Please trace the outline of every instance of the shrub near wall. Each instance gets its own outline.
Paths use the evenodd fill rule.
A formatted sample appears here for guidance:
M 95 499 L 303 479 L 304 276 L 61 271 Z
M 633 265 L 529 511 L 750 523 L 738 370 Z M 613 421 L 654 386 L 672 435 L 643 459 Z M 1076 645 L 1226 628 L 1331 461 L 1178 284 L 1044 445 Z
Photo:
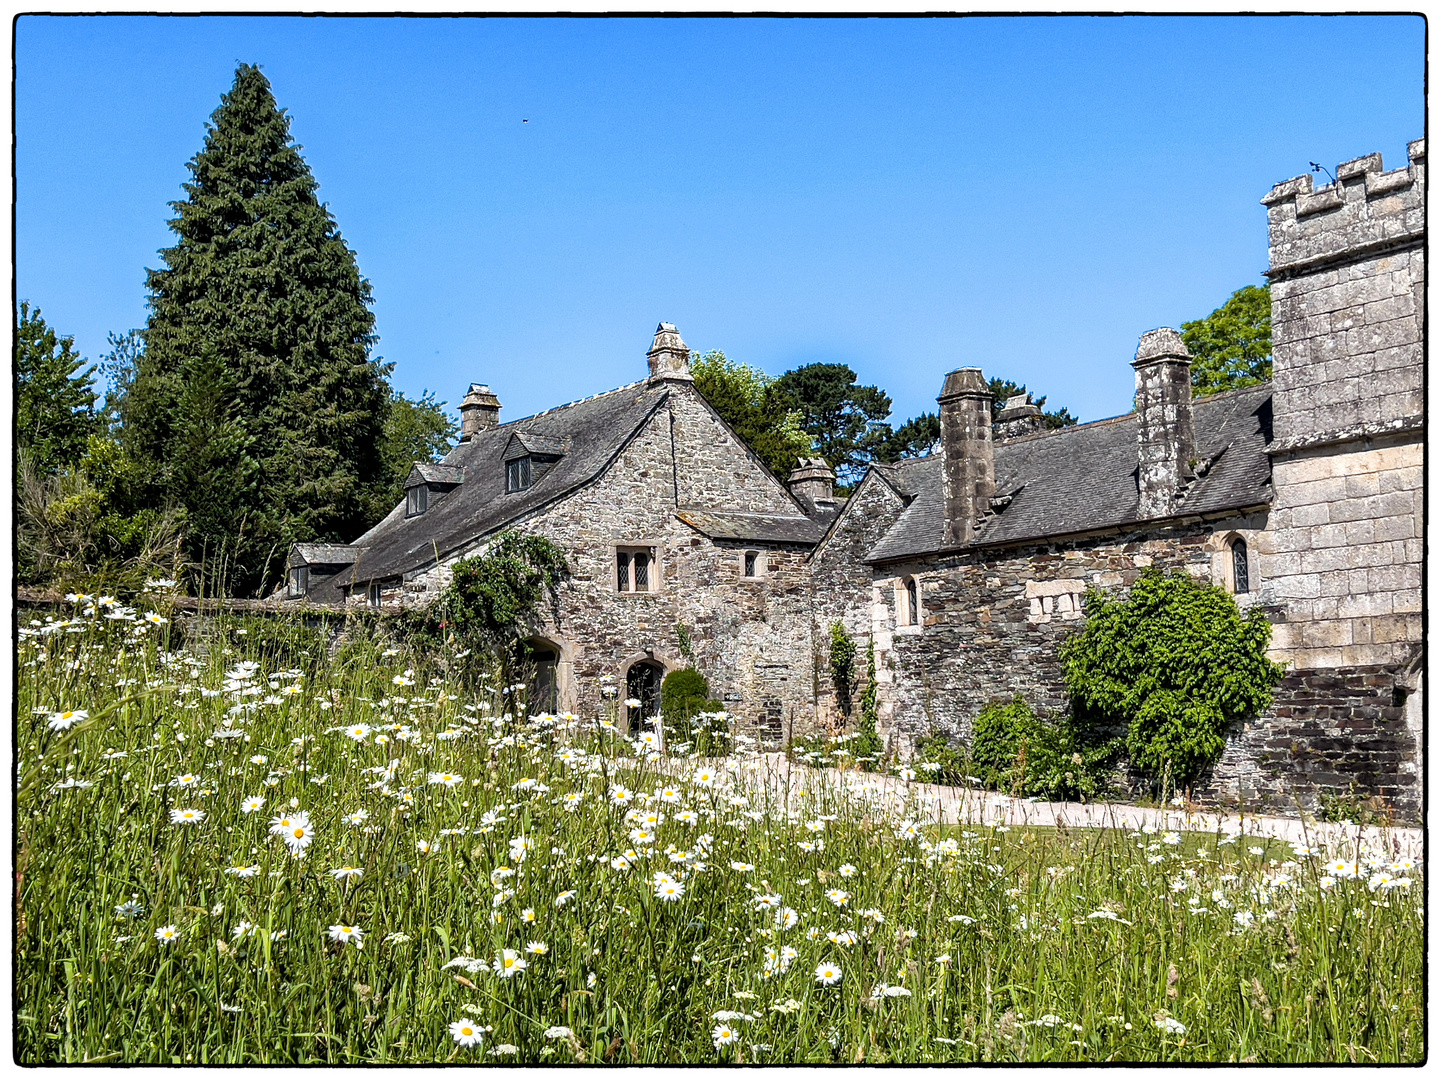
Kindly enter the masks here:
M 986 786 L 1019 795 L 1086 801 L 1105 793 L 1109 766 L 1124 748 L 1120 739 L 1099 740 L 1088 737 L 1067 718 L 1053 724 L 1038 717 L 1024 700 L 1018 697 L 1009 703 L 998 702 L 988 705 L 974 721 L 972 754 L 974 768 Z

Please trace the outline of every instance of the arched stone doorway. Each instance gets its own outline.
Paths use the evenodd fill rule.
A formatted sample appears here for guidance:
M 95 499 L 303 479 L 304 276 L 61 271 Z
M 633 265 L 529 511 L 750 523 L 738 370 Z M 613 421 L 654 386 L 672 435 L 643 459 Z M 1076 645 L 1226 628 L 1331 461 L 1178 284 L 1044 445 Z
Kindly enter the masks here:
M 632 734 L 642 730 L 653 730 L 660 712 L 661 686 L 665 673 L 665 666 L 657 660 L 647 659 L 633 663 L 626 673 L 626 699 L 640 702 L 639 706 L 627 706 L 626 717 L 627 729 Z

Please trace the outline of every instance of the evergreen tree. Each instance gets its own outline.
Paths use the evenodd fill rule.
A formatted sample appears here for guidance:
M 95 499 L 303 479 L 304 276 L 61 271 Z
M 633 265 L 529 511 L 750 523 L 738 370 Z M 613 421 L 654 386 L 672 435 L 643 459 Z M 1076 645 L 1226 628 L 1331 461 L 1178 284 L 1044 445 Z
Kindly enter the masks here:
M 1271 339 L 1271 297 L 1267 286 L 1245 286 L 1237 291 L 1224 304 L 1205 318 L 1182 323 L 1181 336 L 1192 355 L 1192 382 L 1195 394 L 1202 395 L 1258 384 L 1272 378 Z
M 802 429 L 814 439 L 819 453 L 835 470 L 842 486 L 858 482 L 868 465 L 878 458 L 892 432 L 885 420 L 891 410 L 891 398 L 879 387 L 858 385 L 853 369 L 841 364 L 813 363 L 787 371 L 774 382 L 773 389 L 783 407 L 800 412 Z
M 1011 380 L 993 377 L 989 381 L 992 397 L 992 413 L 997 418 L 1009 398 L 1026 392 L 1026 384 L 1017 384 Z M 1031 396 L 1031 404 L 1041 409 L 1046 428 L 1054 429 L 1078 424 L 1078 418 L 1070 414 L 1066 407 L 1047 412 L 1043 409 L 1048 396 L 1035 397 Z
M 325 206 L 316 197 L 317 184 L 290 135 L 288 119 L 258 68 L 242 63 L 208 126 L 204 147 L 189 163 L 191 178 L 170 225 L 179 243 L 161 252 L 166 267 L 148 272 L 150 314 L 124 410 L 126 446 L 170 475 L 175 500 L 193 507 L 198 495 L 174 485 L 232 484 L 236 489 L 226 529 L 230 550 L 239 552 L 237 589 L 262 588 L 282 560 L 273 558 L 293 541 L 350 539 L 364 527 L 368 498 L 385 479 L 380 447 L 388 404 L 387 367 L 369 359 L 374 339 L 369 287 Z M 195 429 L 186 416 L 186 378 L 199 357 L 214 354 L 220 367 L 206 359 L 205 370 L 230 382 L 226 435 L 225 461 L 246 444 L 255 466 L 254 484 L 224 473 L 201 478 L 179 457 L 194 445 Z
M 73 337 L 60 337 L 46 323 L 39 308 L 31 309 L 28 301 L 22 301 L 14 336 L 14 378 L 17 444 L 38 476 L 53 475 L 75 465 L 85 453 L 88 438 L 100 425 L 95 409 L 97 395 L 90 386 L 94 367 L 80 371 L 85 362 L 73 349 Z
M 382 436 L 381 455 L 384 468 L 384 485 L 376 488 L 369 516 L 372 521 L 380 519 L 405 497 L 403 484 L 415 462 L 437 462 L 449 452 L 458 431 L 457 425 L 444 412 L 444 402 L 436 402 L 433 392 L 423 391 L 419 399 L 411 400 L 398 390 L 393 393 Z

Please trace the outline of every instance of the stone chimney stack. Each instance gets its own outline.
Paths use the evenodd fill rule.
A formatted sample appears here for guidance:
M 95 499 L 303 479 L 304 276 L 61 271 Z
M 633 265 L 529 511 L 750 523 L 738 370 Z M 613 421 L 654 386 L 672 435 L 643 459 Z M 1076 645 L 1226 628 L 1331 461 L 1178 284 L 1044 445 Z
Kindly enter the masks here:
M 994 439 L 1001 441 L 1035 433 L 1045 430 L 1045 422 L 1041 409 L 1030 403 L 1028 392 L 1013 396 L 1007 399 L 1002 410 L 994 421 Z
M 492 393 L 488 385 L 472 383 L 459 408 L 461 415 L 461 442 L 467 442 L 474 438 L 480 431 L 498 426 L 501 404 L 497 396 Z
M 800 460 L 799 466 L 790 475 L 787 483 L 792 493 L 813 504 L 834 502 L 833 487 L 836 475 L 825 460 L 817 457 Z
M 948 374 L 939 397 L 945 526 L 945 542 L 947 546 L 965 545 L 973 539 L 977 527 L 988 512 L 995 487 L 994 450 L 992 435 L 992 398 L 989 385 L 978 368 L 961 368 Z
M 650 372 L 648 382 L 670 381 L 694 381 L 689 369 L 690 350 L 681 337 L 675 325 L 662 322 L 657 328 L 652 346 L 647 355 Z
M 1138 457 L 1139 519 L 1163 517 L 1175 513 L 1182 483 L 1191 472 L 1191 463 L 1197 451 L 1192 402 L 1191 356 L 1176 329 L 1164 327 L 1143 334 L 1133 364 L 1136 374 L 1135 405 L 1138 423 Z

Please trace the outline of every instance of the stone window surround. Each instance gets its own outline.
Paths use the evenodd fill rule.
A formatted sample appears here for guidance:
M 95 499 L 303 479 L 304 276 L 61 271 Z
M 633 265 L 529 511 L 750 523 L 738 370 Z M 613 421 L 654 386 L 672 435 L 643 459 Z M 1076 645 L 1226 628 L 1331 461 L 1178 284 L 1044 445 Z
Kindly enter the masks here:
M 1229 530 L 1214 535 L 1211 562 L 1211 581 L 1241 601 L 1248 597 L 1255 597 L 1260 591 L 1261 583 L 1256 539 L 1251 530 Z M 1235 586 L 1233 552 L 1234 544 L 1238 540 L 1244 542 L 1246 548 L 1249 589 L 1245 592 L 1237 594 Z
M 738 553 L 738 574 L 742 581 L 758 581 L 768 576 L 769 552 L 763 549 L 755 547 L 741 549 Z M 754 574 L 746 574 L 746 555 L 754 555 Z
M 918 574 L 904 574 L 893 579 L 895 623 L 894 634 L 901 636 L 918 636 L 923 632 L 925 611 L 924 592 L 921 579 Z M 914 582 L 916 603 L 912 621 L 902 621 L 902 616 L 908 616 L 912 614 L 909 610 L 909 598 L 907 585 Z
M 662 540 L 641 538 L 624 541 L 615 541 L 608 545 L 608 555 L 607 562 L 611 593 L 618 596 L 633 597 L 653 596 L 664 591 L 663 569 L 664 549 Z M 648 570 L 649 590 L 636 592 L 633 588 L 633 567 L 632 572 L 632 589 L 620 590 L 618 580 L 617 557 L 622 551 L 633 553 L 640 550 L 646 551 L 651 556 Z

